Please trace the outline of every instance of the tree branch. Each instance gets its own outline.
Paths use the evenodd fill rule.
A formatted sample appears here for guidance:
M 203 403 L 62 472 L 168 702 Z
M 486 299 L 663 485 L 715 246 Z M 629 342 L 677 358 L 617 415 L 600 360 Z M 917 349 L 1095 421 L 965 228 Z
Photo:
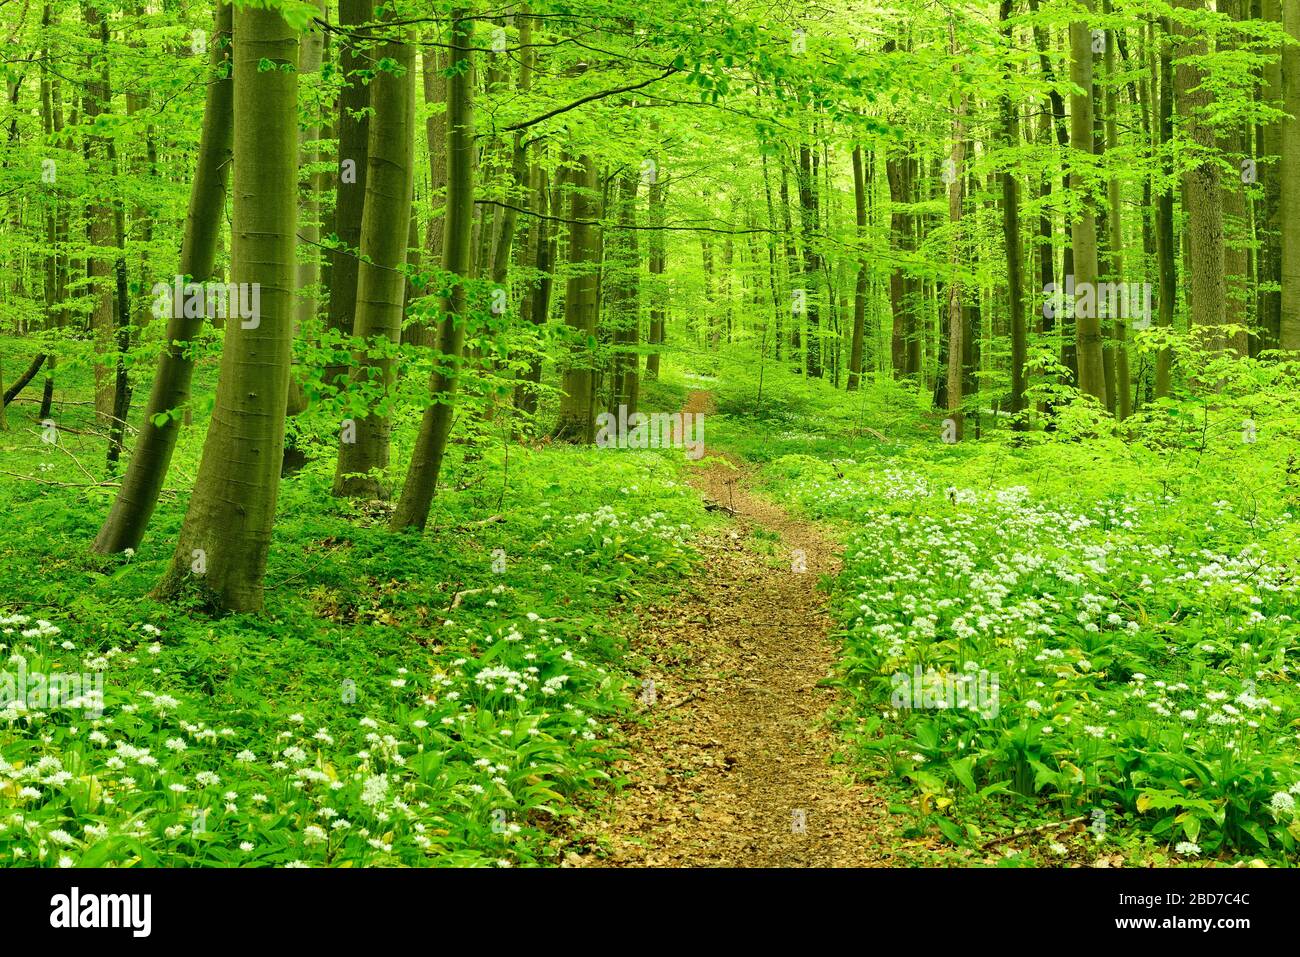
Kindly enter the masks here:
M 13 385 L 3 393 L 3 404 L 7 407 L 37 373 L 46 360 L 47 355 L 42 353 L 35 356 L 25 373 L 15 381 Z
M 511 132 L 522 130 L 591 102 L 608 97 L 641 89 L 679 72 L 676 68 L 670 67 L 664 73 L 641 82 L 588 95 L 563 106 L 559 107 L 532 119 L 524 121 L 502 128 L 500 132 Z
M 691 231 L 716 233 L 726 235 L 769 234 L 779 234 L 779 230 L 764 228 L 741 229 L 735 228 L 727 229 L 698 225 L 637 225 L 610 223 L 600 220 L 575 219 L 544 214 L 492 199 L 476 199 L 474 203 L 492 205 L 545 220 L 573 225 L 597 226 L 609 230 L 660 231 Z

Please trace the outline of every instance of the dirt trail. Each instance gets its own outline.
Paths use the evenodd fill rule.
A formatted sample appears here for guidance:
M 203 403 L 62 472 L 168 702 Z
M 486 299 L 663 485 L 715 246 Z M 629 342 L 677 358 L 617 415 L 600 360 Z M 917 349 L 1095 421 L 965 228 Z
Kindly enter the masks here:
M 839 571 L 834 547 L 817 529 L 745 490 L 745 472 L 716 463 L 694 471 L 692 482 L 707 500 L 735 509 L 734 522 L 703 542 L 704 560 L 695 579 L 684 583 L 680 601 L 647 616 L 637 647 L 652 663 L 645 676 L 654 682 L 654 702 L 643 692 L 643 717 L 627 726 L 629 759 L 618 769 L 630 779 L 603 821 L 587 824 L 587 844 L 604 849 L 570 861 L 587 866 L 858 866 L 889 864 L 890 827 L 883 799 L 848 780 L 829 760 L 839 744 L 823 720 L 836 692 L 819 684 L 832 673 L 835 654 L 825 595 L 815 589 L 820 576 Z M 708 412 L 709 393 L 693 392 L 684 412 Z

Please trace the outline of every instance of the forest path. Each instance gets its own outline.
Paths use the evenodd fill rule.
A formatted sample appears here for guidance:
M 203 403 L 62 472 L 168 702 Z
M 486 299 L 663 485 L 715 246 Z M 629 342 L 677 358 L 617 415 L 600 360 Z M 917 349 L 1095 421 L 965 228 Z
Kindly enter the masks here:
M 585 839 L 604 847 L 607 855 L 570 855 L 568 863 L 583 866 L 861 866 L 889 864 L 892 845 L 886 802 L 829 763 L 840 744 L 824 717 L 836 698 L 835 690 L 820 684 L 831 675 L 836 657 L 826 596 L 816 589 L 819 577 L 839 571 L 835 547 L 815 526 L 746 491 L 746 466 L 728 456 L 733 468 L 718 462 L 692 470 L 691 482 L 710 501 L 734 510 L 733 523 L 699 542 L 705 559 L 674 605 L 649 613 L 638 638 L 638 650 L 649 659 L 654 701 L 643 689 L 639 716 L 626 726 L 628 758 L 617 769 L 629 779 L 604 820 L 587 822 Z M 709 412 L 712 396 L 700 390 L 691 394 L 684 412 Z

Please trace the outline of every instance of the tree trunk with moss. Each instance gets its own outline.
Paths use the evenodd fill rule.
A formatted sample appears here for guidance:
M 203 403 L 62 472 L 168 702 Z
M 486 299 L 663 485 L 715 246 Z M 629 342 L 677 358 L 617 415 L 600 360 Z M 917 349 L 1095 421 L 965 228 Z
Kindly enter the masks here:
M 247 319 L 234 310 L 227 320 L 215 403 L 194 488 L 172 561 L 157 589 L 157 597 L 170 598 L 192 590 L 213 610 L 258 611 L 263 607 L 264 576 L 279 488 L 293 329 L 297 211 L 297 94 L 298 36 L 278 11 L 241 6 L 234 13 L 233 77 L 234 88 L 232 280 L 252 294 L 257 289 L 258 305 Z

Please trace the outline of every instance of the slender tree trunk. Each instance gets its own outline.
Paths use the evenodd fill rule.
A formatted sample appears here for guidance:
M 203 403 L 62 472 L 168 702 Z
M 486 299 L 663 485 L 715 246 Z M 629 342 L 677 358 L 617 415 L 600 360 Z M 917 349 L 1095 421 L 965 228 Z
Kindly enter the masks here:
M 908 373 L 908 344 L 912 326 L 910 312 L 913 304 L 909 301 L 907 276 L 902 265 L 895 265 L 890 276 L 890 294 L 892 313 L 891 358 L 895 378 L 901 378 Z M 891 248 L 901 254 L 905 254 L 909 247 L 909 216 L 898 207 L 910 202 L 908 168 L 906 156 L 886 159 L 887 178 L 889 183 L 891 207 Z
M 502 146 L 503 152 L 508 150 L 510 175 L 504 198 L 507 205 L 499 209 L 492 238 L 491 265 L 489 275 L 493 283 L 499 287 L 506 283 L 518 225 L 518 211 L 515 207 L 525 202 L 529 193 L 529 176 L 523 132 L 516 130 L 509 147 Z M 532 45 L 532 17 L 528 15 L 528 6 L 524 3 L 519 19 L 520 44 L 519 69 L 516 82 L 516 91 L 521 96 L 527 96 L 531 90 L 537 50 Z
M 125 360 L 131 344 L 131 314 L 125 249 L 126 235 L 125 214 L 121 200 L 114 207 L 114 235 L 118 251 L 114 266 L 115 294 L 113 313 L 114 321 L 114 357 L 113 398 L 106 463 L 110 473 L 115 472 L 122 448 L 131 396 L 131 391 Z M 111 140 L 108 145 L 109 167 L 117 171 L 116 150 Z
M 1125 283 L 1120 169 L 1112 168 L 1107 187 L 1108 262 L 1111 282 Z M 1131 386 L 1127 346 L 1127 317 L 1119 313 L 1111 317 L 1115 336 L 1114 353 L 1113 382 L 1114 393 L 1108 395 L 1118 420 L 1125 420 L 1131 413 Z M 1105 108 L 1104 126 L 1106 151 L 1113 154 L 1118 148 L 1117 88 L 1118 82 L 1115 61 L 1115 52 L 1118 45 L 1116 31 L 1110 30 L 1105 33 L 1104 63 L 1107 85 L 1104 98 Z M 1111 12 L 1111 0 L 1103 0 L 1103 11 L 1108 17 Z
M 949 272 L 947 284 L 948 312 L 948 353 L 946 403 L 949 416 L 954 421 L 954 435 L 959 441 L 964 435 L 963 395 L 964 381 L 963 371 L 965 358 L 967 354 L 962 305 L 962 293 L 959 273 L 962 255 L 962 211 L 964 178 L 966 98 L 962 94 L 953 120 L 952 133 L 952 151 L 947 171 L 951 179 L 948 186 L 948 214 L 951 236 L 949 247 Z M 953 77 L 955 82 L 960 82 L 954 26 L 949 24 L 949 53 L 954 59 Z
M 722 301 L 722 307 L 720 311 L 720 326 L 725 333 L 728 344 L 733 341 L 734 298 L 732 289 L 734 257 L 735 253 L 733 237 L 729 235 L 723 238 L 722 265 L 720 273 L 720 286 Z M 736 207 L 733 200 L 731 222 L 736 220 Z
M 1079 388 L 1098 399 L 1103 407 L 1107 405 L 1101 329 L 1096 300 L 1098 269 L 1096 222 L 1091 202 L 1085 200 L 1082 212 L 1074 223 L 1073 234 L 1075 288 L 1078 292 L 1074 311 L 1079 372 Z M 1093 152 L 1093 67 L 1090 26 L 1087 19 L 1071 23 L 1071 79 L 1078 92 L 1071 94 L 1071 148 L 1075 166 L 1071 175 L 1071 188 L 1083 195 L 1086 180 L 1081 165 L 1091 160 Z M 1093 11 L 1093 0 L 1082 0 L 1085 16 L 1090 18 Z
M 448 59 L 442 49 L 425 47 L 421 56 L 423 101 L 426 109 L 425 134 L 429 164 L 428 193 L 431 214 L 426 225 L 425 260 L 439 267 L 443 259 L 444 223 L 447 169 L 446 162 L 447 137 L 446 120 L 446 79 L 443 75 Z M 403 330 L 403 343 L 429 348 L 437 348 L 437 322 L 421 315 L 417 321 Z
M 366 413 L 343 423 L 333 489 L 335 495 L 364 498 L 387 498 L 389 492 L 381 474 L 388 468 L 391 421 L 386 409 L 393 378 L 393 353 L 400 342 L 404 299 L 404 276 L 401 266 L 406 263 L 409 229 L 393 228 L 396 223 L 409 223 L 413 190 L 415 73 L 414 34 L 404 37 L 384 44 L 375 51 L 379 61 L 393 64 L 393 70 L 377 71 L 371 82 L 371 112 L 367 150 L 366 194 L 363 213 L 353 336 L 364 345 L 354 356 L 349 392 L 356 396 L 378 392 L 366 397 Z
M 599 186 L 596 166 L 591 156 L 584 154 L 578 158 L 570 206 L 569 260 L 574 273 L 567 279 L 565 297 L 565 322 L 573 339 L 567 366 L 563 373 L 560 415 L 555 434 L 557 438 L 589 444 L 595 438 L 592 411 L 594 399 L 594 371 L 589 341 L 596 335 L 599 266 L 598 227 L 588 224 L 598 218 Z
M 1009 162 L 1001 170 L 1002 218 L 1004 245 L 1007 264 L 1007 288 L 1009 301 L 1011 350 L 1011 393 L 1010 410 L 1013 415 L 1013 428 L 1019 430 L 1027 428 L 1028 422 L 1021 414 L 1025 407 L 1026 324 L 1024 302 L 1023 258 L 1019 212 L 1020 197 L 1019 186 L 1012 166 Z M 1010 151 L 1019 147 L 1018 119 L 1015 105 L 1009 89 L 1003 92 L 1000 101 L 1003 146 Z M 1013 0 L 1000 0 L 1000 17 L 1003 35 L 1009 49 L 1014 40 L 1010 19 L 1013 12 Z M 1012 79 L 1009 66 L 1007 80 L 1009 85 Z
M 778 362 L 782 359 L 783 333 L 782 319 L 784 311 L 778 290 L 780 284 L 778 263 L 777 242 L 778 223 L 775 212 L 770 175 L 766 152 L 761 157 L 765 195 L 768 217 L 768 234 L 767 238 L 768 256 L 768 276 L 773 308 L 774 324 L 773 331 L 774 357 Z
M 639 364 L 640 288 L 639 277 L 640 263 L 635 214 L 640 173 L 636 167 L 629 165 L 620 178 L 617 206 L 619 228 L 613 231 L 608 242 L 608 255 L 605 267 L 610 324 L 614 346 L 610 408 L 617 416 L 619 405 L 626 406 L 629 416 L 637 411 L 639 399 Z
M 661 228 L 665 223 L 666 184 L 656 158 L 656 174 L 648 189 L 648 220 L 652 229 L 648 237 L 648 270 L 650 274 L 648 344 L 651 348 L 646 361 L 646 379 L 657 380 L 660 374 L 661 357 L 660 352 L 665 341 L 666 310 L 665 305 L 667 296 L 663 278 L 666 266 L 664 234 Z
M 1042 77 L 1047 86 L 1051 112 L 1050 129 L 1054 131 L 1061 155 L 1067 158 L 1070 141 L 1069 126 L 1066 115 L 1064 98 L 1056 87 L 1056 77 L 1048 52 L 1048 40 L 1046 30 L 1036 23 L 1033 29 Z M 1045 333 L 1056 332 L 1059 318 L 1060 354 L 1062 364 L 1068 368 L 1076 383 L 1078 378 L 1078 362 L 1073 319 L 1071 309 L 1061 316 L 1045 315 L 1042 327 Z M 1044 293 L 1053 286 L 1055 247 L 1051 211 L 1047 210 L 1045 219 L 1040 224 L 1040 230 L 1048 243 L 1040 264 Z M 1064 239 L 1062 283 L 1074 274 L 1073 241 L 1071 223 L 1066 216 L 1063 231 Z M 1061 182 L 1061 196 L 1067 196 L 1071 189 L 1068 163 Z M 1039 11 L 1038 0 L 1029 0 L 1030 11 L 1036 16 Z M 1050 195 L 1052 188 L 1045 178 L 1043 193 L 1045 197 Z M 1051 405 L 1045 405 L 1044 411 L 1050 413 Z
M 299 134 L 299 166 L 305 182 L 300 183 L 299 236 L 294 333 L 295 340 L 303 327 L 313 328 L 317 311 L 317 289 L 321 276 L 319 248 L 321 235 L 320 215 L 320 196 L 326 186 L 321 173 L 307 170 L 319 160 L 315 143 L 322 137 L 319 116 L 312 109 Z M 299 76 L 317 76 L 321 70 L 324 42 L 321 28 L 313 23 L 304 31 L 300 40 Z M 309 400 L 296 372 L 291 372 L 286 412 L 287 416 L 296 416 L 306 410 Z M 325 0 L 311 0 L 317 9 L 317 15 L 323 17 L 325 12 Z M 292 441 L 286 436 L 286 447 Z
M 814 378 L 822 377 L 821 338 L 817 284 L 821 268 L 820 256 L 816 251 L 816 232 L 818 228 L 818 203 L 815 172 L 812 163 L 814 151 L 806 143 L 799 146 L 798 188 L 803 249 L 803 275 L 806 327 L 805 363 L 808 376 Z
M 1177 249 L 1175 242 L 1173 215 L 1174 204 L 1172 159 L 1165 158 L 1162 171 L 1166 184 L 1157 197 L 1156 239 L 1158 290 L 1158 327 L 1172 330 L 1177 296 Z M 1173 103 L 1174 91 L 1170 20 L 1164 17 L 1155 32 L 1159 46 L 1159 89 L 1158 143 L 1164 156 L 1173 138 Z M 1156 399 L 1170 395 L 1172 375 L 1172 351 L 1164 347 L 1157 352 L 1154 392 Z
M 1243 327 L 1243 331 L 1227 335 L 1225 343 L 1243 357 L 1249 355 L 1248 312 L 1249 288 L 1249 262 L 1248 249 L 1252 243 L 1244 183 L 1240 172 L 1247 153 L 1247 127 L 1244 121 L 1236 120 L 1228 124 L 1217 124 L 1222 131 L 1218 143 L 1221 152 L 1234 172 L 1222 178 L 1223 188 L 1221 198 L 1223 212 L 1225 283 L 1225 324 Z M 1218 13 L 1238 22 L 1245 19 L 1245 0 L 1218 0 Z M 1226 52 L 1241 46 L 1230 38 L 1221 39 L 1217 47 Z
M 924 361 L 925 346 L 930 323 L 922 318 L 927 314 L 927 280 L 905 268 L 903 275 L 903 299 L 906 305 L 904 310 L 905 374 L 919 385 L 923 384 L 925 376 Z M 905 174 L 904 180 L 906 201 L 912 203 L 921 200 L 922 173 L 919 157 L 909 156 L 903 159 Z M 905 218 L 905 250 L 911 256 L 919 250 L 926 218 L 916 213 L 909 213 Z M 932 282 L 929 289 L 935 289 Z
M 44 327 L 48 330 L 57 328 L 59 324 L 57 314 L 62 311 L 59 298 L 57 258 L 57 210 L 59 203 L 59 196 L 56 188 L 52 187 L 45 196 L 44 235 L 46 245 L 43 262 L 44 296 Z M 53 142 L 54 131 L 53 86 L 50 73 L 51 59 L 50 47 L 47 40 L 44 50 L 44 58 L 41 65 L 40 88 L 42 128 L 46 143 Z M 52 26 L 52 13 L 50 4 L 46 3 L 43 8 L 42 27 L 48 33 Z M 47 381 L 52 382 L 52 375 L 47 375 Z
M 1281 123 L 1280 213 L 1281 227 L 1281 280 L 1279 348 L 1286 351 L 1300 351 L 1300 45 L 1292 43 L 1284 47 L 1282 62 L 1283 109 L 1287 116 Z M 1294 40 L 1300 40 L 1300 3 L 1283 1 L 1283 22 L 1287 35 Z
M 527 259 L 536 271 L 537 277 L 531 281 L 521 304 L 521 315 L 540 331 L 548 322 L 553 282 L 551 256 L 551 230 L 548 218 L 550 185 L 545 167 L 540 162 L 532 167 L 532 211 L 536 214 L 532 221 Z M 532 345 L 534 351 L 529 357 L 529 366 L 516 389 L 515 400 L 516 407 L 530 415 L 536 414 L 538 406 L 538 387 L 541 383 L 543 358 L 539 350 L 542 348 L 540 340 Z
M 194 360 L 188 354 L 189 345 L 202 329 L 203 317 L 185 317 L 185 310 L 174 306 L 167 322 L 167 347 L 160 356 L 138 439 L 117 497 L 94 543 L 95 551 L 106 555 L 139 546 L 155 507 L 181 427 L 178 410 L 188 405 Z M 179 274 L 201 284 L 212 276 L 218 237 L 225 219 L 226 184 L 231 154 L 232 104 L 233 87 L 230 71 L 231 6 L 224 3 L 217 8 L 214 34 L 209 45 L 212 79 L 208 82 L 201 138 L 180 257 Z
M 857 391 L 863 370 L 863 359 L 865 328 L 866 302 L 868 288 L 867 265 L 864 254 L 859 253 L 855 283 L 854 310 L 851 337 L 849 369 L 845 391 Z M 856 237 L 859 243 L 865 243 L 867 227 L 866 192 L 861 144 L 855 144 L 852 154 L 852 163 L 854 186 Z
M 88 139 L 86 146 L 87 158 L 98 169 L 94 179 L 95 196 L 88 207 L 88 242 L 95 250 L 88 255 L 87 276 L 94 303 L 91 321 L 96 356 L 94 371 L 96 416 L 101 425 L 111 428 L 115 403 L 114 368 L 113 357 L 117 352 L 117 341 L 111 260 L 102 251 L 116 245 L 113 210 L 106 193 L 116 177 L 108 158 L 108 140 L 97 135 Z M 83 105 L 86 120 L 93 126 L 99 116 L 111 112 L 111 93 L 107 44 L 107 24 L 100 10 L 92 2 L 83 2 L 83 15 L 88 34 L 100 42 L 100 65 L 89 64 L 92 79 L 87 82 Z
M 1282 121 L 1273 121 L 1263 125 L 1259 130 L 1261 160 L 1258 170 L 1263 189 L 1262 203 L 1257 208 L 1257 228 L 1261 238 L 1258 256 L 1258 274 L 1259 284 L 1278 288 L 1257 288 L 1258 350 L 1277 349 L 1280 341 L 1281 226 L 1281 178 L 1280 174 Z M 1278 58 L 1262 67 L 1263 84 L 1259 92 L 1260 99 L 1268 104 L 1283 100 L 1282 49 L 1268 51 Z M 1262 0 L 1259 6 L 1262 19 L 1280 26 L 1282 17 L 1280 0 Z
M 339 54 L 339 74 L 343 83 L 338 96 L 337 134 L 339 149 L 334 224 L 334 234 L 340 246 L 330 251 L 330 295 L 326 326 L 334 340 L 346 340 L 354 330 L 359 263 L 358 254 L 366 190 L 370 87 L 357 73 L 370 68 L 373 50 L 359 49 L 357 40 L 350 33 L 367 33 L 363 26 L 371 20 L 373 7 L 370 0 L 339 0 L 340 27 L 350 32 L 341 34 Z M 324 384 L 345 388 L 349 364 L 340 348 L 339 357 L 323 370 Z
M 797 252 L 790 208 L 787 163 L 781 162 L 781 180 L 779 190 L 779 201 L 782 208 L 786 263 L 791 295 L 790 304 L 795 303 L 797 294 L 793 288 L 798 268 Z M 802 373 L 804 369 L 802 358 L 796 354 L 801 345 L 802 315 L 791 305 L 791 316 L 789 346 L 789 359 L 799 363 L 791 368 L 793 372 Z M 801 294 L 806 296 L 806 290 Z
M 452 9 L 449 32 L 450 64 L 455 70 L 447 82 L 447 196 L 442 268 L 458 277 L 442 307 L 444 316 L 439 337 L 439 353 L 430 384 L 432 404 L 425 409 L 410 468 L 390 526 L 395 530 L 423 530 L 436 489 L 452 425 L 452 412 L 468 318 L 465 283 L 471 267 L 471 238 L 474 204 L 474 165 L 475 159 L 473 101 L 474 88 L 473 21 L 467 8 Z
M 47 199 L 45 226 L 46 247 L 44 264 L 45 328 L 49 330 L 63 327 L 66 322 L 66 305 L 64 301 L 66 286 L 65 256 L 60 255 L 59 250 L 63 249 L 67 231 L 65 203 L 56 186 L 50 189 Z M 48 142 L 52 142 L 62 128 L 58 78 L 51 75 L 52 61 L 48 39 L 43 50 L 45 58 L 41 66 L 41 98 L 42 128 Z M 44 420 L 50 416 L 55 384 L 56 355 L 51 354 L 47 363 L 41 405 L 37 419 Z M 42 27 L 49 32 L 54 22 L 51 5 L 47 3 L 43 8 Z

